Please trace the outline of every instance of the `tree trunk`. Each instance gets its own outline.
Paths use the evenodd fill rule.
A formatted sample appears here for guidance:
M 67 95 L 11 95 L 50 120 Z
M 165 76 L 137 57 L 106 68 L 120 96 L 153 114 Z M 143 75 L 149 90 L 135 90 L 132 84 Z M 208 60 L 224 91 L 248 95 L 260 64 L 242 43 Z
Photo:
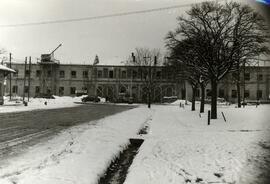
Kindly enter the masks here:
M 236 80 L 237 84 L 236 82 L 237 87 L 236 85 L 237 89 L 237 100 L 238 108 L 241 108 L 241 98 L 240 83 L 240 66 L 239 61 L 238 59 L 237 66 L 237 77 L 236 75 L 237 79 L 236 78 L 237 82 Z
M 149 89 L 148 94 L 148 108 L 151 108 L 151 93 Z
M 241 97 L 240 84 L 240 80 L 238 80 L 237 83 L 237 100 L 238 108 L 241 108 Z
M 196 90 L 197 88 L 196 87 L 192 87 L 192 103 L 191 110 L 194 111 L 195 111 L 195 100 Z
M 217 82 L 214 78 L 212 81 L 211 79 L 211 119 L 217 119 Z
M 205 87 L 203 83 L 200 84 L 201 88 L 201 98 L 200 109 L 200 113 L 204 113 L 205 98 Z

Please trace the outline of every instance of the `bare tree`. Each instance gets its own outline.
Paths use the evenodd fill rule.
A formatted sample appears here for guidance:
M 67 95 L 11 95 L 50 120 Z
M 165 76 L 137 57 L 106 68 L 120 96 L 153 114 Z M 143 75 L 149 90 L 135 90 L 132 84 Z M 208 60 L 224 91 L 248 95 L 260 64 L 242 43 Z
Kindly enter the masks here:
M 196 54 L 196 56 L 206 69 L 206 72 L 211 84 L 211 119 L 217 119 L 217 89 L 219 81 L 224 78 L 226 74 L 235 69 L 240 62 L 244 61 L 247 56 L 256 56 L 267 49 L 263 45 L 267 40 L 263 18 L 257 13 L 246 5 L 241 5 L 237 3 L 233 2 L 222 4 L 215 2 L 202 2 L 204 3 L 194 5 L 187 13 L 188 17 L 178 17 L 178 28 L 173 32 L 169 32 L 169 37 L 175 42 L 179 42 L 183 39 L 195 39 L 196 41 L 192 49 Z M 247 14 L 246 19 L 251 24 L 247 25 L 247 21 L 242 21 L 243 14 Z M 249 46 L 261 48 L 256 50 L 251 48 L 251 51 Z
M 233 70 L 233 79 L 236 85 L 237 89 L 237 99 L 238 107 L 241 107 L 241 100 L 240 75 L 243 71 L 246 64 L 250 64 L 255 61 L 253 61 L 254 57 L 265 54 L 269 54 L 269 47 L 265 44 L 269 36 L 268 32 L 269 32 L 268 28 L 262 16 L 256 12 L 250 7 L 247 5 L 238 5 L 235 9 L 235 25 L 234 29 L 235 43 L 235 47 L 237 47 L 236 52 L 234 58 L 236 66 Z
M 151 108 L 152 99 L 153 91 L 156 85 L 156 67 L 162 64 L 161 58 L 161 54 L 159 49 L 140 48 L 136 48 L 134 53 L 132 53 L 132 55 L 128 60 L 126 64 L 131 65 L 138 66 L 139 70 L 139 74 L 142 81 L 143 81 L 143 85 L 146 89 L 147 95 L 147 100 L 148 108 Z

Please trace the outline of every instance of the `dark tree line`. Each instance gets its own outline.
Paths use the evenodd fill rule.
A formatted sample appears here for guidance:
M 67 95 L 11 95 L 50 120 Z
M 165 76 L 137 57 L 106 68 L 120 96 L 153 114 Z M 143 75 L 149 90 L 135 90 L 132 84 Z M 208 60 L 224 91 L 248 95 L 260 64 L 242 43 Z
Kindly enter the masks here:
M 170 31 L 166 38 L 166 44 L 170 51 L 171 58 L 173 58 L 170 63 L 173 66 L 181 64 L 184 68 L 187 78 L 193 89 L 199 86 L 203 92 L 208 81 L 211 83 L 211 119 L 217 119 L 217 92 L 219 81 L 223 79 L 229 72 L 237 71 L 240 76 L 240 66 L 247 62 L 251 62 L 253 57 L 269 53 L 269 49 L 266 44 L 269 38 L 268 30 L 266 25 L 262 16 L 247 5 L 243 5 L 235 2 L 221 4 L 217 2 L 202 2 L 204 3 L 194 5 L 187 13 L 186 17 L 182 16 L 178 17 L 178 26 L 174 31 Z M 204 96 L 202 99 L 201 110 L 204 104 Z

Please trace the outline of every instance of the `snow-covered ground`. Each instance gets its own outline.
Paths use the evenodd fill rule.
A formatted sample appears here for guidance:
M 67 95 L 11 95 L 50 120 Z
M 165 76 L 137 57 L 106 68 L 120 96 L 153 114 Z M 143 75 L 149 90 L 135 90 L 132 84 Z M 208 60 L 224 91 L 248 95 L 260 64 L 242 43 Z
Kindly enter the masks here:
M 259 178 L 267 178 L 268 164 L 270 163 L 269 154 L 270 144 L 269 140 L 270 130 L 270 105 L 250 106 L 239 109 L 234 106 L 219 106 L 218 113 L 218 120 L 212 120 L 211 125 L 207 125 L 207 113 L 199 115 L 198 111 L 190 111 L 190 104 L 181 109 L 178 102 L 171 105 L 153 105 L 150 111 L 144 105 L 97 121 L 96 125 L 86 124 L 77 126 L 64 131 L 56 137 L 45 143 L 40 143 L 24 154 L 5 162 L 0 167 L 0 184 L 27 184 L 31 183 L 40 184 L 51 183 L 56 184 L 73 183 L 78 184 L 95 183 L 114 157 L 127 145 L 129 138 L 136 137 L 137 132 L 143 125 L 148 124 L 150 128 L 148 134 L 140 136 L 145 140 L 131 165 L 125 184 L 156 184 L 205 183 L 258 183 Z M 224 112 L 227 122 L 225 122 L 220 112 Z M 264 169 L 264 172 L 259 169 Z
M 190 111 L 190 105 L 184 109 L 174 105 L 175 106 L 157 106 L 153 108 L 155 112 L 150 123 L 150 131 L 146 138 L 130 168 L 130 172 L 124 184 L 134 184 L 138 183 L 142 184 L 187 183 L 241 183 L 246 184 L 263 183 L 262 178 L 269 178 L 269 167 L 270 160 L 269 156 L 270 148 L 270 143 L 269 139 L 270 131 L 270 105 L 262 105 L 257 108 L 254 106 L 247 106 L 241 109 L 235 108 L 234 105 L 230 106 L 219 106 L 219 120 L 212 120 L 211 125 L 207 126 L 207 113 L 202 114 L 200 119 L 198 111 Z M 224 121 L 221 112 L 224 112 L 227 122 Z
M 35 146 L 28 152 L 16 158 L 13 158 L 0 165 L 0 184 L 12 184 L 14 183 L 19 184 L 50 184 L 70 184 L 68 183 L 88 184 L 95 183 L 99 177 L 104 173 L 112 158 L 116 156 L 129 143 L 129 138 L 134 136 L 142 126 L 145 121 L 150 117 L 150 110 L 143 108 L 135 108 L 97 121 L 95 125 L 92 123 L 80 125 L 69 129 L 63 132 L 53 139 L 46 143 L 41 143 Z
M 22 99 L 21 97 L 17 97 L 15 100 L 14 97 L 12 101 L 9 101 L 9 97 L 4 97 L 4 105 L 0 105 L 0 113 L 13 112 L 25 111 L 41 109 L 50 109 L 57 108 L 70 107 L 78 105 L 73 102 L 81 102 L 81 98 L 83 97 L 73 97 L 65 96 L 61 97 L 57 96 L 53 96 L 55 97 L 55 99 L 35 98 L 30 98 L 27 106 L 23 106 L 25 105 L 22 103 Z M 26 100 L 27 102 L 27 97 Z M 46 106 L 45 104 L 46 101 Z

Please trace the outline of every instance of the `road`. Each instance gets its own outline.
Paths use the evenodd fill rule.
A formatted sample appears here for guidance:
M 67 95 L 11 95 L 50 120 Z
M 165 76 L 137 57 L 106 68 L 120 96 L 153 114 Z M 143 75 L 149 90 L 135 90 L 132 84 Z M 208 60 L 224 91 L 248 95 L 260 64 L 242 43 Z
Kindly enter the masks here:
M 0 114 L 0 160 L 6 157 L 18 154 L 29 147 L 42 141 L 46 141 L 60 131 L 69 127 L 94 120 L 96 120 L 104 117 L 110 115 L 130 109 L 135 107 L 129 106 L 124 106 L 96 104 L 87 104 L 73 107 L 57 109 L 43 110 L 27 111 L 23 112 L 5 113 Z

